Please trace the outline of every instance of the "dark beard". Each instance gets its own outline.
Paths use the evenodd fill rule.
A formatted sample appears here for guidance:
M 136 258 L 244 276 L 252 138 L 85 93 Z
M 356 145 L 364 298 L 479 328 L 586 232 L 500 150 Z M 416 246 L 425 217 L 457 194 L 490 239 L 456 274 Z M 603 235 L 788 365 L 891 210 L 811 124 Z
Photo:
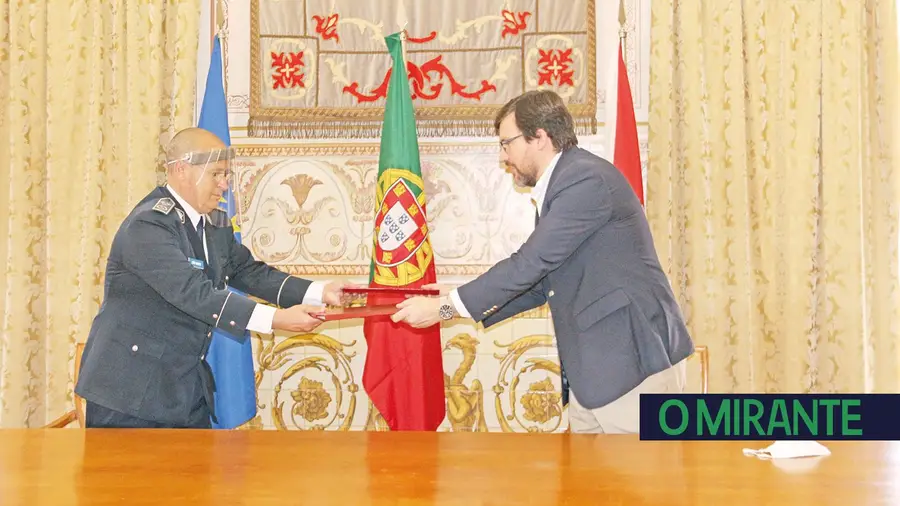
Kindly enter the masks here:
M 527 187 L 532 188 L 536 185 L 537 179 L 535 175 L 537 170 L 532 170 L 527 173 L 519 172 L 523 186 Z

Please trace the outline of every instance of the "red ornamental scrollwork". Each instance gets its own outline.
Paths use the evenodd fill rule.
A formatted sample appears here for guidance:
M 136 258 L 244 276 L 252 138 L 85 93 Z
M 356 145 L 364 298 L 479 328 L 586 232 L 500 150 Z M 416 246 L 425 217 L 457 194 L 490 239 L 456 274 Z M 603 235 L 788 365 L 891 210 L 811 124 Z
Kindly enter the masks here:
M 311 17 L 316 23 L 315 32 L 321 36 L 323 40 L 333 39 L 340 43 L 340 38 L 336 31 L 337 23 L 340 15 L 336 13 L 326 17 L 315 15 Z
M 503 18 L 503 29 L 501 33 L 501 38 L 504 38 L 508 35 L 516 35 L 527 28 L 526 19 L 532 14 L 528 11 L 515 13 L 505 9 L 500 12 Z
M 437 31 L 431 31 L 430 34 L 425 37 L 414 37 L 405 32 L 407 36 L 406 40 L 411 43 L 423 44 L 435 40 L 437 37 Z
M 449 79 L 451 94 L 469 99 L 480 100 L 488 91 L 496 91 L 496 87 L 486 80 L 482 80 L 480 89 L 471 92 L 466 91 L 467 86 L 456 81 L 451 70 L 445 66 L 441 60 L 443 56 L 439 55 L 420 66 L 408 61 L 406 62 L 408 78 L 412 86 L 412 99 L 420 98 L 424 100 L 434 100 L 439 97 L 444 87 L 444 78 Z M 369 94 L 359 92 L 359 82 L 353 82 L 342 90 L 356 97 L 359 103 L 375 101 L 386 97 L 391 70 L 389 69 L 380 85 Z M 436 80 L 432 77 L 436 73 Z
M 565 85 L 574 86 L 573 78 L 574 70 L 570 69 L 572 48 L 564 50 L 552 49 L 549 50 L 539 49 L 540 56 L 538 60 L 538 85 L 547 84 L 552 84 L 555 79 L 556 85 L 561 86 Z
M 298 52 L 278 53 L 271 52 L 271 56 L 272 60 L 271 67 L 275 69 L 272 75 L 273 82 L 272 87 L 273 90 L 281 88 L 285 89 L 299 87 L 306 87 L 303 81 L 304 75 L 301 68 L 304 66 L 303 57 L 303 51 Z

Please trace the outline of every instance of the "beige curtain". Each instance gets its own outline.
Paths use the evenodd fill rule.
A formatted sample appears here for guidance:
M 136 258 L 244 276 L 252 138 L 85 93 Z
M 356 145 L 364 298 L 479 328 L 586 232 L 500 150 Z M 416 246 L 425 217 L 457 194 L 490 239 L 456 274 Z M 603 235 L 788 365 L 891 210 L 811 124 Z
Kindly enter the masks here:
M 84 341 L 101 300 L 106 256 L 117 227 L 132 206 L 156 184 L 161 144 L 175 131 L 192 123 L 200 1 L 160 0 L 13 0 L 0 3 L 0 179 L 6 187 L 0 194 L 0 252 L 6 265 L 0 272 L 0 319 L 0 427 L 39 426 L 71 409 L 73 360 L 76 341 Z
M 714 1 L 679 0 L 652 3 L 652 30 L 647 211 L 659 251 L 698 344 L 710 346 L 712 392 L 883 392 L 900 390 L 900 288 L 898 284 L 898 143 L 897 115 L 898 63 L 895 1 L 887 0 L 818 0 Z

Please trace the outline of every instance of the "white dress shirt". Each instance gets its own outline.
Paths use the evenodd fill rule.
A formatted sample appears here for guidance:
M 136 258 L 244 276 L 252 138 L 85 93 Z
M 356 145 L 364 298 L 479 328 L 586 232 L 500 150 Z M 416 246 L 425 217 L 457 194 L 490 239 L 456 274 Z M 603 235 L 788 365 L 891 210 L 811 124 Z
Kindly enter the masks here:
M 249 330 L 262 333 L 273 333 L 272 324 L 276 310 L 275 307 L 257 303 L 253 311 L 246 327 Z M 186 217 L 195 230 L 201 218 L 205 218 L 205 224 L 209 224 L 209 218 L 202 215 L 181 197 L 171 186 L 167 185 L 167 189 L 179 203 L 186 213 Z M 313 305 L 322 305 L 322 299 L 325 283 L 320 281 L 314 281 L 308 288 L 301 303 Z M 203 245 L 205 258 L 203 260 L 208 263 L 208 249 L 204 225 L 204 232 L 201 238 Z
M 561 151 L 553 157 L 541 176 L 536 183 L 531 192 L 531 197 L 535 205 L 539 216 L 546 196 L 546 192 L 553 172 L 561 156 Z M 450 297 L 457 313 L 464 318 L 470 318 L 471 316 L 469 312 L 462 302 L 457 290 L 455 287 L 450 293 Z

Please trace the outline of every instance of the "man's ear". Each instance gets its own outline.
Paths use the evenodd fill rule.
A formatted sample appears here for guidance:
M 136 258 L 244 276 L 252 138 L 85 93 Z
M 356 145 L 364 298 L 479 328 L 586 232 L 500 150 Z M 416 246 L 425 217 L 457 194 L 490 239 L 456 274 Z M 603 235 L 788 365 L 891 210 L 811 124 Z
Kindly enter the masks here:
M 548 148 L 552 149 L 552 140 L 544 129 L 538 128 L 535 132 L 535 138 L 539 140 L 541 149 L 545 149 Z
M 173 173 L 179 178 L 183 178 L 185 174 L 186 170 L 186 164 L 182 161 L 177 161 L 175 164 Z

